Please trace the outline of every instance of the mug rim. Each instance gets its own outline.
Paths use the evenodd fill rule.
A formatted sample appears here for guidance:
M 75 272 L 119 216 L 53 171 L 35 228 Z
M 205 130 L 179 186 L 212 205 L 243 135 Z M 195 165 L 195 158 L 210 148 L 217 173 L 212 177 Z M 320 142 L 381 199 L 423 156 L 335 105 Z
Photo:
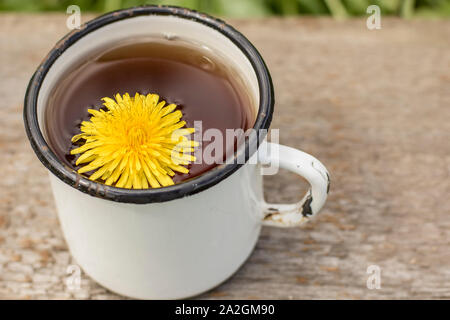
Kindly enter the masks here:
M 120 202 L 140 204 L 164 202 L 195 194 L 215 185 L 229 176 L 240 168 L 244 163 L 238 163 L 237 159 L 242 159 L 242 154 L 244 154 L 245 164 L 256 151 L 266 135 L 271 122 L 274 108 L 274 90 L 270 74 L 264 61 L 259 52 L 244 35 L 222 20 L 209 15 L 185 8 L 173 6 L 158 6 L 146 5 L 107 13 L 85 23 L 79 30 L 75 30 L 69 33 L 56 43 L 32 76 L 26 90 L 23 115 L 26 133 L 33 149 L 39 159 L 46 168 L 58 178 L 75 189 L 98 198 Z M 45 77 L 53 64 L 64 51 L 80 39 L 91 32 L 112 23 L 122 20 L 139 16 L 149 16 L 149 15 L 172 16 L 190 20 L 202 24 L 219 32 L 230 40 L 248 59 L 256 75 L 259 88 L 259 105 L 254 127 L 258 134 L 245 137 L 245 142 L 234 154 L 234 162 L 221 164 L 196 177 L 171 186 L 157 188 L 139 189 L 132 189 L 120 188 L 89 180 L 62 162 L 51 149 L 45 140 L 39 126 L 37 114 L 37 104 L 39 92 Z

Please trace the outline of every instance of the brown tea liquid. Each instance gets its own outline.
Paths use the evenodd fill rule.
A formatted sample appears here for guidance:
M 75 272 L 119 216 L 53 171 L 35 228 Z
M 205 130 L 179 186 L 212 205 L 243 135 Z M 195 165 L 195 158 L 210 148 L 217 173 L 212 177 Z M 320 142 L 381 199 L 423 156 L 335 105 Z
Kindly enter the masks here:
M 63 79 L 51 97 L 46 113 L 47 138 L 52 149 L 62 161 L 75 170 L 80 169 L 75 164 L 78 155 L 70 155 L 70 151 L 78 146 L 70 142 L 73 135 L 80 133 L 80 122 L 89 120 L 88 109 L 100 109 L 102 105 L 101 98 L 128 93 L 132 96 L 137 92 L 141 94 L 155 93 L 168 103 L 175 103 L 183 114 L 182 120 L 186 121 L 188 127 L 194 127 L 194 121 L 202 121 L 203 132 L 212 127 L 221 130 L 224 138 L 226 129 L 247 129 L 253 126 L 253 115 L 250 98 L 241 79 L 237 74 L 207 52 L 184 44 L 179 44 L 167 40 L 163 41 L 129 44 L 111 50 L 97 58 L 82 65 Z M 204 162 L 189 164 L 189 174 L 177 173 L 173 180 L 177 183 L 197 176 L 214 167 L 217 164 L 208 164 Z M 202 140 L 203 149 L 211 142 Z

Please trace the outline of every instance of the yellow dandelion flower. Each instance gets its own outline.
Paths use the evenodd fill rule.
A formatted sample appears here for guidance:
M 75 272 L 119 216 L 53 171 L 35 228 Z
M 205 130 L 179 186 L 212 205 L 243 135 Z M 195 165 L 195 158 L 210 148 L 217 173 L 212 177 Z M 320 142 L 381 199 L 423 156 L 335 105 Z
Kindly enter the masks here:
M 187 122 L 181 121 L 182 115 L 181 110 L 176 110 L 176 104 L 166 105 L 165 101 L 159 101 L 159 96 L 155 94 L 142 95 L 137 93 L 133 98 L 127 93 L 123 96 L 116 94 L 115 100 L 107 97 L 102 99 L 106 108 L 98 110 L 88 109 L 91 116 L 90 121 L 83 121 L 81 125 L 81 133 L 73 136 L 72 143 L 84 138 L 84 143 L 79 147 L 72 150 L 70 154 L 81 154 L 77 160 L 75 165 L 86 164 L 78 170 L 79 174 L 96 170 L 88 179 L 95 180 L 102 179 L 106 185 L 114 185 L 121 188 L 128 188 L 141 189 L 150 187 L 155 188 L 174 184 L 172 177 L 176 172 L 185 173 L 190 171 L 184 166 L 195 160 L 195 157 L 191 154 L 198 143 L 190 140 L 186 137 L 194 132 L 195 128 L 183 128 Z

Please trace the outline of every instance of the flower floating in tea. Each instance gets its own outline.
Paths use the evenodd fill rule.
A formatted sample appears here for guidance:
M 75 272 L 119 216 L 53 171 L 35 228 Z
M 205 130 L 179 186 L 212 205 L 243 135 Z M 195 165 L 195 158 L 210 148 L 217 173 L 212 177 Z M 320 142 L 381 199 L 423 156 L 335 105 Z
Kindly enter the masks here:
M 159 96 L 155 94 L 142 95 L 137 93 L 133 98 L 127 93 L 123 96 L 116 94 L 115 100 L 107 97 L 103 98 L 105 108 L 98 110 L 88 109 L 91 116 L 90 121 L 83 121 L 81 125 L 81 133 L 74 136 L 71 142 L 85 142 L 79 147 L 72 150 L 70 154 L 81 154 L 75 165 L 86 164 L 78 170 L 79 174 L 97 170 L 88 178 L 92 180 L 102 179 L 106 185 L 114 185 L 121 188 L 128 188 L 141 189 L 150 187 L 155 188 L 174 184 L 173 179 L 175 172 L 188 173 L 188 169 L 182 166 L 196 160 L 192 153 L 199 142 L 189 140 L 187 136 L 194 132 L 195 128 L 183 128 L 187 122 L 181 121 L 182 111 L 176 110 L 176 104 L 166 105 L 165 101 L 159 101 Z

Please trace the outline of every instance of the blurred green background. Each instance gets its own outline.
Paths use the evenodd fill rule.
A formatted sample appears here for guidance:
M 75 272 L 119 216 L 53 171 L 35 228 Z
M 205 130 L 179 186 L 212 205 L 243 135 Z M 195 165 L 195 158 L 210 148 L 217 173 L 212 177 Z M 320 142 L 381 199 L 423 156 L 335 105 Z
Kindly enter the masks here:
M 437 18 L 444 17 L 450 17 L 450 0 L 173 0 L 169 1 L 159 0 L 154 1 L 136 0 L 0 0 L 0 11 L 18 11 L 25 12 L 48 11 L 65 11 L 67 7 L 72 4 L 79 5 L 82 11 L 103 12 L 145 4 L 171 4 L 190 8 L 220 16 L 241 18 L 246 17 L 261 17 L 273 15 L 331 15 L 336 18 L 343 18 L 354 16 L 366 15 L 366 10 L 369 5 L 376 4 L 381 8 L 382 14 L 395 15 L 406 18 L 419 17 Z

